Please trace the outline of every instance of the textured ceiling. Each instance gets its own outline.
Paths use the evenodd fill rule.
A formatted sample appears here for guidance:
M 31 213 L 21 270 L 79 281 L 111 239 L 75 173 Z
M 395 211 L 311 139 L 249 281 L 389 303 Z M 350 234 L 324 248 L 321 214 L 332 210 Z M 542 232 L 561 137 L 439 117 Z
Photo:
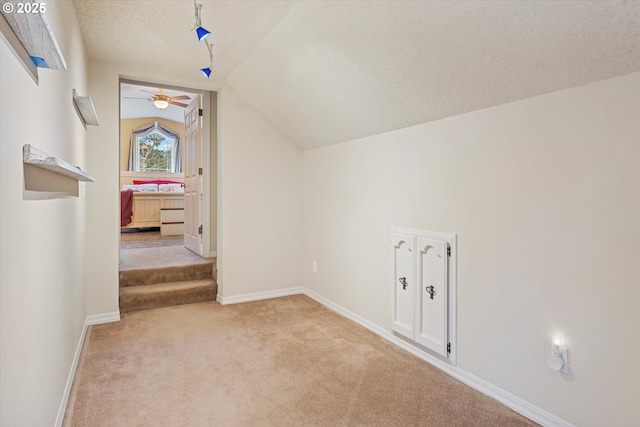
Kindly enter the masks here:
M 194 30 L 195 16 L 193 0 L 73 0 L 85 44 L 90 60 L 136 65 L 184 75 L 201 77 L 200 69 L 209 66 L 209 53 L 203 42 L 199 42 Z M 214 72 L 211 77 L 212 85 L 219 87 L 231 71 L 236 68 L 293 5 L 292 1 L 217 1 L 197 0 L 202 6 L 201 25 L 212 33 L 208 39 L 214 46 Z
M 287 2 L 263 1 L 197 1 L 203 4 L 203 25 L 211 31 L 215 54 L 214 67 L 216 82 L 230 85 L 283 132 L 304 148 L 329 145 L 584 84 L 640 70 L 640 2 L 598 1 L 313 1 Z M 208 64 L 208 54 L 189 31 L 194 24 L 192 1 L 160 1 L 74 0 L 90 59 L 149 66 L 187 75 Z

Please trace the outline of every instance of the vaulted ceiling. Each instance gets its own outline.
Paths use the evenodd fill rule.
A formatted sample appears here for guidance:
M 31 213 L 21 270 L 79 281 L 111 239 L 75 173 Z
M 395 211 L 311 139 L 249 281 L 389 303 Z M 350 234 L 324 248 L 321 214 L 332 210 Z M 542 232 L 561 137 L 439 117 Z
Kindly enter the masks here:
M 210 81 L 212 90 L 228 84 L 302 148 L 319 147 L 385 132 L 625 74 L 640 71 L 640 1 L 251 1 L 197 1 L 202 4 L 202 25 L 213 33 L 209 38 L 214 46 L 214 72 Z M 194 25 L 194 3 L 187 0 L 73 0 L 90 60 L 145 66 L 191 77 L 209 64 L 208 52 L 191 30 Z

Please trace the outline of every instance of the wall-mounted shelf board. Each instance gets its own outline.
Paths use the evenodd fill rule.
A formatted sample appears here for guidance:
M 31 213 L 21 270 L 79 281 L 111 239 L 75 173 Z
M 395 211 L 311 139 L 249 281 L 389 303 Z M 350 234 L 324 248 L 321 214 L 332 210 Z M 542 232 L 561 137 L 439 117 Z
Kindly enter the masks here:
M 46 8 L 46 3 L 16 2 L 5 0 L 0 0 L 2 4 L 2 12 L 5 19 L 15 34 L 30 56 L 36 67 L 63 70 L 67 69 L 66 63 L 56 39 L 51 29 L 45 14 Z
M 29 144 L 25 144 L 23 148 L 23 162 L 27 164 L 31 164 L 37 167 L 51 171 L 74 179 L 78 181 L 94 182 L 95 180 L 92 176 L 78 168 L 63 160 L 50 155 Z
M 73 100 L 75 105 L 78 110 L 83 121 L 86 125 L 99 126 L 99 122 L 97 116 L 91 97 L 87 96 L 79 96 L 74 88 L 73 91 Z
M 12 52 L 31 77 L 37 84 L 39 80 L 38 75 L 38 69 L 31 59 L 29 54 L 24 47 L 4 17 L 4 14 L 0 14 L 0 36 L 5 42 L 7 46 Z

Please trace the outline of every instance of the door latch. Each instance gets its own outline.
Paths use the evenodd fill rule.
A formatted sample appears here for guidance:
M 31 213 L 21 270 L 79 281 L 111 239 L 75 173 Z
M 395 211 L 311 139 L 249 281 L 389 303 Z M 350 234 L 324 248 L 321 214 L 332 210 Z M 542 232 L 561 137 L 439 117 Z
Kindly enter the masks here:
M 405 291 L 407 286 L 406 277 L 401 277 L 399 280 L 403 287 L 403 291 L 404 289 Z
M 425 288 L 426 290 L 429 294 L 431 299 L 433 300 L 434 298 L 435 293 L 436 293 L 433 285 L 429 286 L 428 286 Z

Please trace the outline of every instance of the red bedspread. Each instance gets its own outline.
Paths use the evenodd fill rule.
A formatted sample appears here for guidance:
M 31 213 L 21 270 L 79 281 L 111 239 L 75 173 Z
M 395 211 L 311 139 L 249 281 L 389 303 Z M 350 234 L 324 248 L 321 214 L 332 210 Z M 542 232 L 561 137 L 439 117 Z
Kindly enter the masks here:
M 121 191 L 121 227 L 128 225 L 131 221 L 133 213 L 133 190 L 128 189 Z

